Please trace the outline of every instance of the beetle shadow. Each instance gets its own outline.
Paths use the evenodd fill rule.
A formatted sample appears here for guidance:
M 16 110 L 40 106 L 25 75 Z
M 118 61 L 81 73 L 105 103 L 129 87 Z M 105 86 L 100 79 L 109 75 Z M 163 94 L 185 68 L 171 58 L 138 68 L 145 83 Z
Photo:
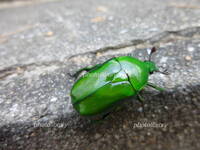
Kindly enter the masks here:
M 56 128 L 34 127 L 32 123 L 21 123 L 9 124 L 4 126 L 0 128 L 0 144 L 2 143 L 13 144 L 14 137 L 17 136 L 21 137 L 20 141 L 34 140 L 37 141 L 37 138 L 44 138 L 43 142 L 47 136 L 53 138 L 54 136 L 58 137 L 60 136 L 66 140 L 73 140 L 76 138 L 88 138 L 88 142 L 92 140 L 98 132 L 102 137 L 106 134 L 111 135 L 115 133 L 119 133 L 121 131 L 128 131 L 126 130 L 135 131 L 140 129 L 133 129 L 133 125 L 138 122 L 145 121 L 155 121 L 164 122 L 169 124 L 174 122 L 174 120 L 179 120 L 183 122 L 187 119 L 189 119 L 184 116 L 193 116 L 189 114 L 199 109 L 200 103 L 199 95 L 200 97 L 200 85 L 193 86 L 188 86 L 182 89 L 178 87 L 174 88 L 173 91 L 166 91 L 158 93 L 154 91 L 143 91 L 142 93 L 145 99 L 145 109 L 146 117 L 138 110 L 141 106 L 140 102 L 138 102 L 135 98 L 131 98 L 127 99 L 123 105 L 123 109 L 112 113 L 112 114 L 99 123 L 91 123 L 90 119 L 80 116 L 76 113 L 74 113 L 70 116 L 60 116 L 59 118 L 55 119 L 55 123 L 65 123 L 69 125 L 65 127 Z M 32 135 L 33 132 L 35 136 L 30 136 L 26 139 L 25 135 Z
M 154 90 L 150 91 L 142 91 L 142 94 L 145 100 L 144 105 L 144 114 L 141 108 L 142 106 L 135 96 L 124 100 L 124 103 L 122 103 L 123 109 L 113 112 L 106 118 L 99 123 L 90 123 L 88 122 L 80 127 L 79 126 L 76 130 L 84 135 L 88 135 L 93 136 L 97 133 L 102 133 L 117 130 L 127 124 L 130 126 L 137 122 L 144 121 L 160 120 L 162 122 L 169 122 L 174 119 L 175 115 L 179 120 L 180 118 L 182 109 L 188 109 L 190 112 L 194 110 L 198 110 L 200 105 L 198 101 L 200 93 L 200 85 L 193 86 L 187 86 L 181 90 L 177 85 L 172 91 L 155 92 Z M 80 117 L 80 121 L 84 122 L 84 118 Z

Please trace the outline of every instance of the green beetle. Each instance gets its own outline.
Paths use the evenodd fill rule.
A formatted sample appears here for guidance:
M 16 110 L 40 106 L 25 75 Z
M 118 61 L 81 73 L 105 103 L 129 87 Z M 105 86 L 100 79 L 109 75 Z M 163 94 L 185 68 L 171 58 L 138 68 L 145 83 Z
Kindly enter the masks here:
M 83 68 L 73 75 L 76 76 L 83 71 L 88 71 L 86 74 L 79 78 L 73 86 L 71 90 L 71 97 L 72 103 L 75 109 L 82 115 L 87 116 L 91 116 L 101 114 L 114 107 L 120 101 L 131 96 L 138 96 L 139 100 L 142 101 L 142 97 L 138 94 L 145 86 L 149 86 L 154 88 L 158 90 L 162 90 L 162 89 L 153 84 L 148 82 L 148 76 L 154 72 L 159 72 L 167 74 L 166 70 L 162 72 L 156 67 L 155 63 L 151 61 L 151 57 L 152 53 L 156 51 L 154 46 L 149 53 L 149 61 L 142 61 L 130 56 L 122 56 L 113 58 L 108 60 L 102 64 L 99 64 L 90 68 Z

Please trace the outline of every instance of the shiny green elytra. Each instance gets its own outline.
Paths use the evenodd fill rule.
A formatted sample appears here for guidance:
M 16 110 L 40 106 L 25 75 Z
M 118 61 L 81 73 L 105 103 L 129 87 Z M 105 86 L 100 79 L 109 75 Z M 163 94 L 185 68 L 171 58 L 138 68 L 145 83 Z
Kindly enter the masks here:
M 72 103 L 75 109 L 82 115 L 89 116 L 101 114 L 106 111 L 115 106 L 120 101 L 131 96 L 136 96 L 137 94 L 140 98 L 139 92 L 146 86 L 150 86 L 159 90 L 162 88 L 157 87 L 151 83 L 148 83 L 148 79 L 149 75 L 156 71 L 159 72 L 159 71 L 154 62 L 151 61 L 151 54 L 156 50 L 154 46 L 150 52 L 148 61 L 142 61 L 134 57 L 128 56 L 115 57 L 107 61 L 102 64 L 97 65 L 91 68 L 84 68 L 77 72 L 79 73 L 84 70 L 87 70 L 88 72 L 77 80 L 73 86 L 71 90 L 71 95 Z

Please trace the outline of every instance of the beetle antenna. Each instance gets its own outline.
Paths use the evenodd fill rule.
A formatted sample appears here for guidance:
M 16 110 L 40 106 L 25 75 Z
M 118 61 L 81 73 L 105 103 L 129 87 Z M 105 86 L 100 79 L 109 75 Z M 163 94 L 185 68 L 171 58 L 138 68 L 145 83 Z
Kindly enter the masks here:
M 155 52 L 156 52 L 156 48 L 154 47 L 150 48 L 152 49 L 147 49 L 148 54 L 149 56 L 148 61 L 151 61 L 152 54 Z
M 169 73 L 167 69 L 166 69 L 163 71 L 158 70 L 155 72 L 163 73 L 161 74 L 169 75 Z

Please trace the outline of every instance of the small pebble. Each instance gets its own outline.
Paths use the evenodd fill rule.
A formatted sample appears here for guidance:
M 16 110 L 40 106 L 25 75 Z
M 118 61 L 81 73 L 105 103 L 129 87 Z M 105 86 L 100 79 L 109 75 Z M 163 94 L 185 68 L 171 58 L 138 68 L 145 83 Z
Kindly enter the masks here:
M 164 109 L 167 110 L 169 109 L 168 106 L 164 106 Z
M 120 139 L 119 135 L 115 135 L 115 137 L 118 141 Z
M 96 23 L 105 21 L 105 17 L 103 17 L 100 16 L 98 17 L 93 18 L 92 17 L 91 22 Z
M 147 132 L 147 135 L 150 136 L 152 134 L 149 132 Z
M 102 56 L 103 55 L 99 52 L 95 55 L 98 57 Z
M 51 31 L 48 32 L 44 35 L 48 37 L 53 36 L 54 33 Z
M 97 139 L 101 137 L 101 135 L 97 133 L 95 135 L 95 139 Z
M 141 107 L 140 106 L 137 110 L 139 111 L 137 112 L 143 112 L 143 108 Z
M 52 97 L 50 101 L 53 102 L 57 101 L 57 98 L 56 97 Z
M 125 125 L 123 125 L 123 129 L 126 129 L 128 127 Z
M 107 12 L 107 8 L 104 6 L 98 6 L 97 9 L 97 11 L 103 12 Z
M 33 132 L 33 134 L 32 132 L 30 136 L 33 137 L 37 135 Z
M 185 60 L 189 61 L 193 59 L 192 58 L 191 56 L 185 56 Z

